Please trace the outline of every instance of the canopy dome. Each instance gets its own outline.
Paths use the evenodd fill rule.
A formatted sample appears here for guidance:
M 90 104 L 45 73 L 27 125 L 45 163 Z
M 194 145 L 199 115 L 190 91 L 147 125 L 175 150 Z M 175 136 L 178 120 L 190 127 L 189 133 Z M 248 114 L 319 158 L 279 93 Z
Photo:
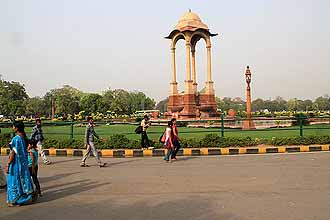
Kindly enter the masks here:
M 207 25 L 203 23 L 199 16 L 195 13 L 190 10 L 189 11 L 182 15 L 179 20 L 177 24 L 168 36 L 164 38 L 170 39 L 177 33 L 182 32 L 189 31 L 193 32 L 199 30 L 206 32 L 208 35 L 212 37 L 217 35 L 218 34 L 213 34 L 209 32 L 209 29 Z
M 189 29 L 204 29 L 209 30 L 207 25 L 202 22 L 200 18 L 197 14 L 190 11 L 188 12 L 187 12 L 180 18 L 178 23 L 175 27 L 175 29 L 182 31 L 182 30 Z

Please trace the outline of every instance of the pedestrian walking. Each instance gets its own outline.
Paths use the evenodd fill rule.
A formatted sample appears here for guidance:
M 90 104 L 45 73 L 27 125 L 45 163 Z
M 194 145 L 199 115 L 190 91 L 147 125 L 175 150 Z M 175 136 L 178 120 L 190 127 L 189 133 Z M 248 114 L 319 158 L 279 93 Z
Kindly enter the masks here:
M 86 165 L 86 160 L 90 155 L 91 151 L 92 152 L 99 166 L 102 167 L 106 166 L 106 163 L 102 163 L 97 151 L 97 150 L 94 144 L 94 137 L 98 138 L 99 140 L 99 136 L 96 133 L 94 129 L 94 122 L 92 117 L 88 116 L 87 118 L 88 124 L 86 127 L 85 134 L 85 147 L 87 147 L 87 150 L 81 161 L 80 166 L 83 167 L 88 167 L 87 163 Z
M 148 115 L 145 115 L 143 120 L 142 120 L 140 125 L 142 128 L 141 139 L 141 143 L 142 149 L 147 149 L 149 148 L 150 150 L 150 146 L 148 137 L 147 133 L 147 129 L 150 127 L 151 123 L 150 123 Z
M 168 125 L 165 131 L 165 140 L 164 145 L 167 149 L 167 153 L 164 159 L 165 161 L 170 162 L 171 162 L 172 155 L 174 151 L 173 140 L 173 131 L 172 126 L 173 124 L 171 120 L 170 122 L 169 120 Z
M 176 156 L 178 152 L 181 147 L 179 138 L 178 133 L 178 129 L 176 123 L 177 122 L 176 118 L 173 118 L 171 119 L 172 123 L 173 139 L 173 143 L 174 149 L 172 154 L 171 157 L 172 160 L 176 160 L 177 159 Z
M 44 164 L 47 165 L 51 164 L 51 163 L 45 154 L 43 147 L 43 142 L 44 138 L 42 129 L 41 124 L 41 119 L 36 119 L 35 123 L 37 124 L 33 127 L 32 132 L 30 139 L 35 141 L 37 144 L 38 150 L 40 154 Z
M 31 177 L 35 186 L 36 190 L 36 191 L 40 197 L 42 196 L 41 192 L 40 185 L 38 178 L 38 154 L 36 142 L 34 140 L 30 140 L 29 142 L 28 149 L 28 165 Z
M 24 122 L 14 122 L 13 129 L 16 135 L 11 142 L 11 149 L 8 162 L 5 171 L 7 174 L 7 203 L 9 207 L 23 205 L 32 203 L 34 197 L 33 194 L 33 188 L 30 173 L 28 168 L 28 164 L 27 139 L 24 129 Z

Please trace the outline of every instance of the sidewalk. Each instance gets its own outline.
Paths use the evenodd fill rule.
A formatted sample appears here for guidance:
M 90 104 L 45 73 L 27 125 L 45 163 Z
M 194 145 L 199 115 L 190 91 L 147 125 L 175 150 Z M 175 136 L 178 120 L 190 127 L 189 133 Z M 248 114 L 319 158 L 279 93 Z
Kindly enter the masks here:
M 249 154 L 281 153 L 305 152 L 326 151 L 330 151 L 330 144 L 326 145 L 297 146 L 266 147 L 259 147 L 245 148 L 241 147 L 233 148 L 184 148 L 179 150 L 177 156 L 196 156 L 219 155 L 226 155 Z M 102 150 L 98 150 L 100 156 L 103 157 L 150 157 L 150 156 L 154 157 L 165 156 L 167 149 L 140 150 L 142 149 L 104 149 Z M 83 156 L 86 150 L 80 149 L 59 149 L 51 148 L 44 150 L 46 155 L 55 156 Z M 1 153 L 0 155 L 4 156 L 9 154 L 9 148 L 1 148 Z

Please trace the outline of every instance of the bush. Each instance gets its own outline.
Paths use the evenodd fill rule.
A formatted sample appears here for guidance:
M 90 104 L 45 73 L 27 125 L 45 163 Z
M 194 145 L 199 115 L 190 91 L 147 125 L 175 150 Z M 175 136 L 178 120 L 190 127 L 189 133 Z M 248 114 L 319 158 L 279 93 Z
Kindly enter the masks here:
M 176 127 L 187 127 L 189 123 L 185 121 L 177 121 L 176 125 L 178 126 Z
M 208 134 L 200 141 L 201 145 L 201 146 L 206 147 L 216 147 L 220 145 L 221 141 L 221 137 L 219 135 L 215 134 Z
M 181 147 L 190 148 L 197 147 L 195 148 L 203 147 L 202 143 L 201 145 L 201 140 L 200 140 L 196 138 L 192 138 L 188 139 L 182 139 L 180 145 L 181 143 Z
M 121 134 L 112 134 L 109 139 L 108 138 L 105 144 L 107 144 L 103 147 L 106 148 L 106 147 L 112 149 L 121 148 L 125 148 L 130 145 L 129 144 L 130 141 L 129 140 L 125 135 Z
M 201 139 L 194 138 L 186 139 L 181 139 L 181 146 L 185 148 L 217 147 L 243 147 L 256 146 L 260 144 L 264 144 L 277 146 L 290 145 L 301 145 L 324 144 L 330 144 L 330 136 L 306 136 L 302 138 L 298 136 L 292 137 L 275 137 L 268 139 L 263 139 L 257 138 L 253 139 L 250 137 L 226 137 L 222 138 L 218 135 L 214 134 L 207 134 Z M 95 144 L 98 149 L 117 149 L 121 148 L 136 149 L 141 149 L 141 140 L 131 140 L 127 138 L 127 136 L 120 134 L 115 134 L 106 139 L 99 140 L 97 139 L 95 140 Z M 44 144 L 45 149 L 53 147 L 59 149 L 70 148 L 81 149 L 85 149 L 83 140 L 57 139 L 45 139 Z M 1 146 L 7 146 L 11 139 L 11 134 L 0 134 L 0 142 Z M 157 140 L 150 140 L 150 145 L 155 148 L 164 148 L 164 145 Z
M 7 146 L 9 146 L 9 144 L 11 140 L 11 135 L 10 133 L 6 133 L 4 134 L 0 134 L 0 147 Z

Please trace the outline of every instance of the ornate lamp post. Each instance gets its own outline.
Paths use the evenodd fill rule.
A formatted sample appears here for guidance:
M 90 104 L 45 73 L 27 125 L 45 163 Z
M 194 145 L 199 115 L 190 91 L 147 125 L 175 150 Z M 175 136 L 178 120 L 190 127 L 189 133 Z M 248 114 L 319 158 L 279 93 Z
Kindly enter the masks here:
M 54 120 L 55 110 L 55 108 L 54 95 L 51 95 L 51 120 Z
M 247 99 L 246 106 L 247 104 L 247 119 L 243 124 L 243 129 L 249 130 L 250 129 L 255 129 L 255 127 L 253 121 L 251 119 L 251 90 L 250 86 L 251 80 L 251 73 L 248 65 L 245 74 L 246 81 L 247 85 L 246 91 Z
M 251 74 L 249 67 L 248 65 L 245 73 L 245 75 L 247 86 L 246 90 L 247 98 L 247 118 L 250 119 L 251 117 L 251 94 L 250 92 Z

